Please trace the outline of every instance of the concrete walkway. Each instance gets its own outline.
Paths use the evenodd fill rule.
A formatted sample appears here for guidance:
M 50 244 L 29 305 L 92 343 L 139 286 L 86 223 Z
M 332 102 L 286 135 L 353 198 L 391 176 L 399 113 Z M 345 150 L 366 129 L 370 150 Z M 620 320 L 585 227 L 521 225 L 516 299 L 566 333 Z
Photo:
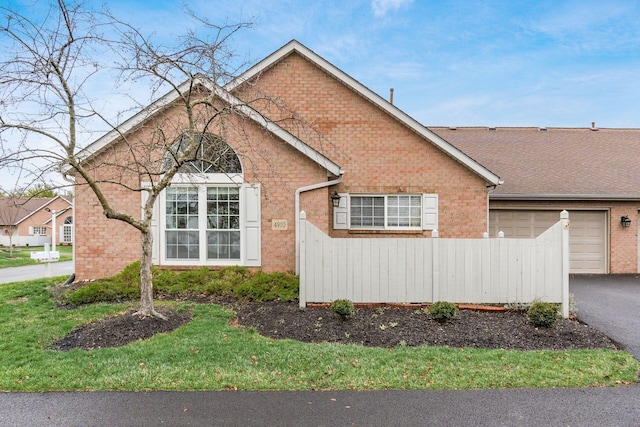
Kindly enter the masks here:
M 9 283 L 21 281 L 37 279 L 47 277 L 46 264 L 41 264 L 19 267 L 13 267 L 0 269 L 0 283 Z M 61 262 L 55 262 L 50 264 L 50 277 L 63 276 L 70 276 L 74 271 L 74 261 L 63 261 Z

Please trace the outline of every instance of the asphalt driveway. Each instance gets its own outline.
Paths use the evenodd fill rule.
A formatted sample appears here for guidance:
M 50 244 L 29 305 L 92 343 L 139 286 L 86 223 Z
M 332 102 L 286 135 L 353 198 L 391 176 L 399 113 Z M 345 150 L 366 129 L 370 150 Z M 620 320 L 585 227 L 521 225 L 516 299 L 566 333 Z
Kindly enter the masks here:
M 640 360 L 640 275 L 571 275 L 570 280 L 570 292 L 574 295 L 578 319 L 596 328 L 609 336 Z

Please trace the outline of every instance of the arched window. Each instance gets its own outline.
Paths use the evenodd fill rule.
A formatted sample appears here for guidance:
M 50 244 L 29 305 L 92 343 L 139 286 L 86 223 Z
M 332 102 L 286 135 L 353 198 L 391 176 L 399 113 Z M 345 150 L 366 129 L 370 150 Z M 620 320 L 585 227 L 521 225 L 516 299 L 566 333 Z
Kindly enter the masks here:
M 198 174 L 209 173 L 237 174 L 242 173 L 242 168 L 240 160 L 235 152 L 222 138 L 209 134 L 195 134 L 193 137 L 198 146 L 190 155 L 190 159 L 181 165 L 177 172 L 186 174 L 193 173 Z M 182 139 L 175 143 L 170 152 L 167 153 L 163 167 L 164 171 L 176 163 L 176 158 L 182 157 L 185 151 L 189 146 L 191 141 L 189 136 L 184 136 Z
M 61 228 L 60 235 L 60 242 L 63 243 L 73 244 L 73 216 L 68 216 L 64 218 L 63 225 L 59 228 Z
M 198 145 L 188 160 L 183 162 L 171 185 L 165 189 L 160 199 L 162 209 L 159 238 L 161 250 L 159 262 L 166 265 L 259 265 L 259 218 L 253 214 L 259 211 L 260 197 L 258 187 L 244 183 L 241 162 L 235 152 L 222 138 L 208 134 L 196 134 L 195 141 Z M 176 163 L 176 159 L 183 157 L 185 151 L 189 146 L 190 138 L 185 136 L 175 144 L 164 160 L 164 171 Z

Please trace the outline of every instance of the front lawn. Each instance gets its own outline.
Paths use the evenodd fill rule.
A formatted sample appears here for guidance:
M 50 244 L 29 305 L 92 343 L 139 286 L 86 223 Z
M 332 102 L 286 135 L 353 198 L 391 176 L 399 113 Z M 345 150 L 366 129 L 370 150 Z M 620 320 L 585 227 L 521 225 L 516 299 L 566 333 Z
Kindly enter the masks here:
M 84 390 L 213 390 L 232 389 L 255 390 L 364 389 L 454 389 L 612 386 L 637 382 L 638 363 L 628 352 L 611 350 L 515 351 L 438 347 L 414 347 L 372 348 L 355 345 L 315 344 L 265 338 L 252 329 L 233 327 L 234 312 L 218 305 L 187 302 L 165 302 L 157 304 L 192 311 L 192 320 L 180 329 L 121 347 L 87 351 L 75 349 L 67 352 L 50 350 L 50 345 L 80 325 L 125 312 L 137 303 L 101 303 L 85 305 L 75 309 L 58 309 L 47 288 L 57 282 L 54 278 L 0 285 L 0 390 L 11 391 Z
M 38 264 L 38 262 L 31 259 L 30 256 L 32 251 L 43 251 L 44 249 L 42 246 L 38 247 L 14 247 L 11 255 L 9 247 L 0 246 L 0 268 L 15 267 Z M 68 261 L 72 260 L 72 253 L 73 249 L 72 246 L 56 246 L 56 250 L 60 252 L 60 257 L 59 261 Z

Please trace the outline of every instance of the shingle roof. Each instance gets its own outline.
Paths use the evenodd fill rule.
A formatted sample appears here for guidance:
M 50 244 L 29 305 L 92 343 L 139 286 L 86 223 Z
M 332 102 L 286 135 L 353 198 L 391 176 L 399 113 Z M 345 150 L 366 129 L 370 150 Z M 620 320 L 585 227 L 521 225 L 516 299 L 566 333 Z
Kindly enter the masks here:
M 640 199 L 640 129 L 545 128 L 506 128 L 464 127 L 458 128 L 430 127 L 428 128 L 503 179 L 505 183 L 497 187 L 491 198 L 562 199 Z
M 50 198 L 0 198 L 0 225 L 17 225 L 28 216 L 40 209 L 53 200 Z

